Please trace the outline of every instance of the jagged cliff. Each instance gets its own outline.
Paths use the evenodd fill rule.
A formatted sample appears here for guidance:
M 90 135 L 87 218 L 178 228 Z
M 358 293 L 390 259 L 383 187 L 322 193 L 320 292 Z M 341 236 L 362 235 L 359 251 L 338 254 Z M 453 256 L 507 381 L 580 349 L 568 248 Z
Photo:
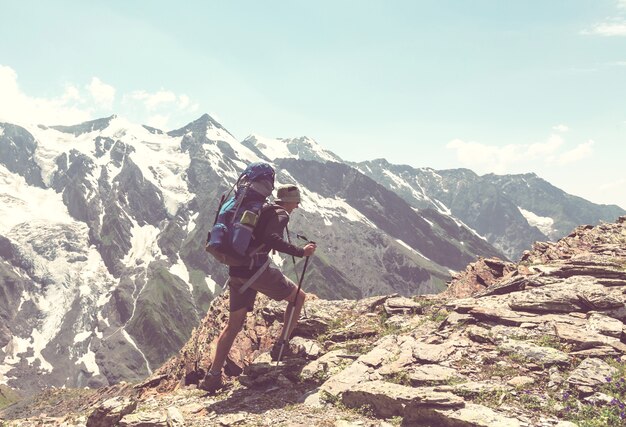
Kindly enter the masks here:
M 13 405 L 0 414 L 8 425 L 33 425 L 46 421 L 79 425 L 174 425 L 182 420 L 188 425 L 332 425 L 501 426 L 626 426 L 624 407 L 626 399 L 626 216 L 616 222 L 576 228 L 570 235 L 554 243 L 537 243 L 516 265 L 493 259 L 481 259 L 456 276 L 445 294 L 409 298 L 392 295 L 353 301 L 309 300 L 305 317 L 299 324 L 291 345 L 300 356 L 275 366 L 269 362 L 267 351 L 278 334 L 283 305 L 260 298 L 232 350 L 225 369 L 230 378 L 228 388 L 216 396 L 208 396 L 196 387 L 212 356 L 215 340 L 226 319 L 226 296 L 218 298 L 184 347 L 145 382 L 77 393 L 77 398 L 68 391 L 50 391 L 35 401 Z

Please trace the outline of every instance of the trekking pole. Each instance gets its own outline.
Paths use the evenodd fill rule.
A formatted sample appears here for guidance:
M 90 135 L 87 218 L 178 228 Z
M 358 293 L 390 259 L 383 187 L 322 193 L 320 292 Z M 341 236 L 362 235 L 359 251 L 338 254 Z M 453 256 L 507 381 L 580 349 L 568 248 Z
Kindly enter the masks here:
M 291 258 L 293 263 L 294 270 L 296 277 L 298 283 L 300 281 L 298 273 L 296 267 L 296 263 L 295 256 L 291 254 Z M 287 237 L 289 244 L 293 244 L 290 237 L 290 233 L 288 227 L 286 227 Z M 305 318 L 309 317 L 307 315 L 305 306 L 303 306 L 303 317 Z
M 296 269 L 296 265 L 295 256 L 291 255 L 292 260 L 297 281 L 298 282 L 300 281 L 298 273 Z M 287 227 L 286 226 L 287 238 L 289 244 L 292 244 L 289 231 Z
M 284 349 L 284 347 L 288 340 L 288 336 L 291 326 L 295 312 L 296 305 L 299 292 L 301 288 L 305 273 L 309 262 L 310 256 L 306 256 L 305 262 L 301 276 L 299 282 L 296 295 L 296 301 L 294 301 L 294 305 L 289 316 L 287 324 L 284 329 L 281 345 L 276 365 L 278 365 L 281 359 Z

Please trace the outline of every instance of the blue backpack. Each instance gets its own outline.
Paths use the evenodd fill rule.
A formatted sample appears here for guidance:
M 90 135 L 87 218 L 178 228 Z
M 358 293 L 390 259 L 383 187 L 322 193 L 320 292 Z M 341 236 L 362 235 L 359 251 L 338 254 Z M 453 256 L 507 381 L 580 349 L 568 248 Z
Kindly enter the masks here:
M 222 195 L 213 227 L 208 234 L 205 249 L 220 263 L 231 266 L 253 266 L 254 260 L 252 256 L 260 247 L 251 247 L 252 235 L 264 205 L 274 189 L 275 170 L 267 163 L 257 162 L 249 165 L 242 173 L 233 187 L 229 192 Z M 234 189 L 236 194 L 229 198 Z

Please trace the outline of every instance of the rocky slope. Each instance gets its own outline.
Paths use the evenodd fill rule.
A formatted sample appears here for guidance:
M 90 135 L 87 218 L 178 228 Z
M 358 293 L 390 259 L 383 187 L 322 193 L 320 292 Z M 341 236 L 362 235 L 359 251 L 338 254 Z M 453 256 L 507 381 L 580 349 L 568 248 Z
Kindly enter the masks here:
M 626 325 L 626 216 L 614 223 L 580 227 L 556 243 L 539 243 L 516 264 L 481 259 L 450 284 L 450 296 L 434 295 L 409 298 L 391 295 L 352 301 L 309 300 L 306 316 L 298 326 L 291 347 L 300 355 L 276 366 L 268 361 L 268 351 L 279 330 L 283 305 L 260 299 L 231 351 L 225 372 L 230 376 L 229 387 L 217 396 L 206 397 L 197 386 L 211 359 L 216 336 L 226 320 L 226 296 L 219 297 L 183 349 L 143 383 L 85 392 L 51 391 L 36 400 L 19 402 L 0 413 L 8 425 L 37 425 L 42 422 L 70 425 L 148 425 L 175 425 L 182 420 L 192 426 L 227 425 L 256 425 L 387 426 L 391 425 L 442 426 L 626 426 Z

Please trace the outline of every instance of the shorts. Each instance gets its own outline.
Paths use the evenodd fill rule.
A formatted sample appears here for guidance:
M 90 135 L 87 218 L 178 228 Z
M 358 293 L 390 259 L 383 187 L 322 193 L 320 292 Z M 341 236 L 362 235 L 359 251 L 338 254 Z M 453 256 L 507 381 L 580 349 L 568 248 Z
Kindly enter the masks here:
M 269 265 L 266 270 L 250 285 L 243 294 L 239 294 L 239 290 L 248 280 L 248 278 L 230 277 L 228 283 L 230 291 L 229 308 L 231 312 L 247 307 L 248 311 L 252 311 L 257 292 L 261 293 L 276 301 L 281 301 L 285 299 L 296 289 L 296 285 L 278 269 Z

